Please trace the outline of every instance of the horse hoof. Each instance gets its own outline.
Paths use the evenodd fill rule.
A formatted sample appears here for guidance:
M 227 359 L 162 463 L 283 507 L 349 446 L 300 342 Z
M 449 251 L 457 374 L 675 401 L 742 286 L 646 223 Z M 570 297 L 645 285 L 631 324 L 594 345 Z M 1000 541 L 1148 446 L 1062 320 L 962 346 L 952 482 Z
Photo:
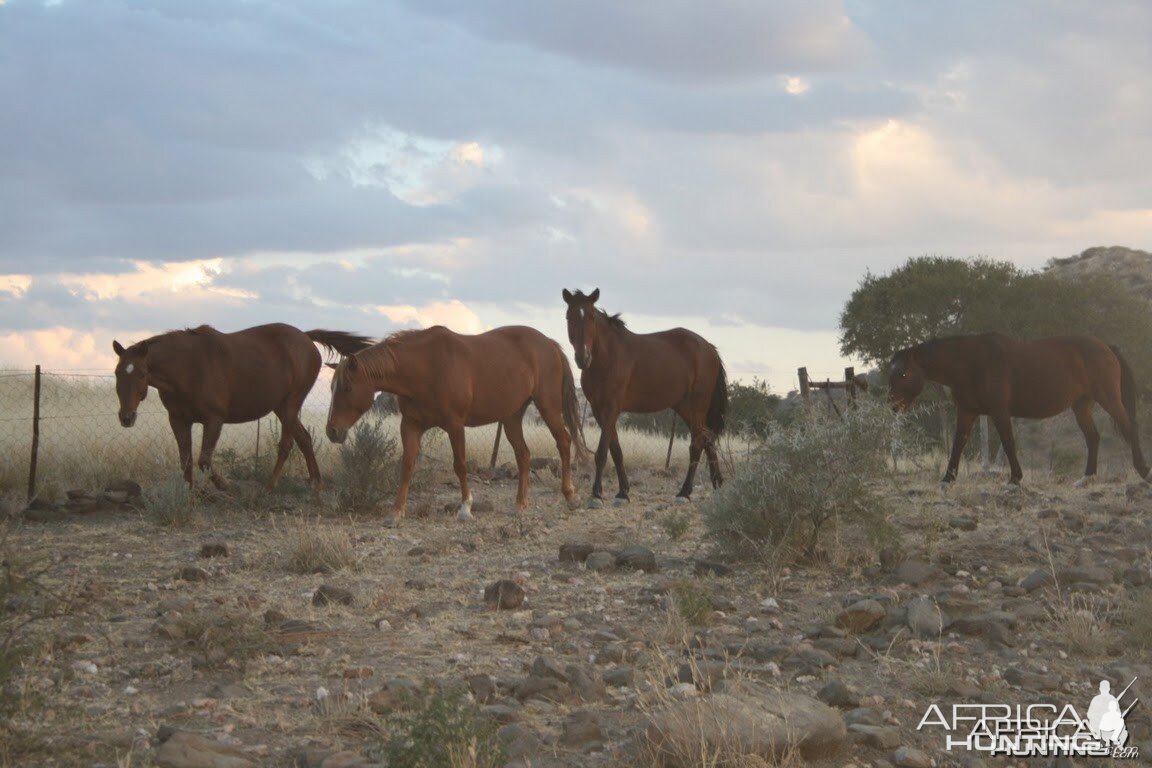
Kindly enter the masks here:
M 620 506 L 624 506 L 630 503 L 630 498 L 618 496 L 613 499 L 613 505 L 618 507 Z
M 473 520 L 474 517 L 470 510 L 462 507 L 457 513 L 456 519 L 462 521 L 466 521 Z
M 938 485 L 938 489 L 941 495 L 947 495 L 952 483 L 945 481 L 941 481 Z
M 1083 488 L 1095 484 L 1096 479 L 1095 476 L 1084 476 L 1073 483 L 1073 488 Z
M 604 504 L 603 499 L 596 497 L 592 497 L 587 504 L 587 509 L 599 509 L 603 508 Z
M 394 514 L 390 514 L 383 519 L 382 523 L 385 528 L 397 528 L 400 524 L 401 516 Z
M 675 503 L 680 504 L 687 504 L 691 503 L 691 497 L 687 496 L 679 495 L 674 498 Z

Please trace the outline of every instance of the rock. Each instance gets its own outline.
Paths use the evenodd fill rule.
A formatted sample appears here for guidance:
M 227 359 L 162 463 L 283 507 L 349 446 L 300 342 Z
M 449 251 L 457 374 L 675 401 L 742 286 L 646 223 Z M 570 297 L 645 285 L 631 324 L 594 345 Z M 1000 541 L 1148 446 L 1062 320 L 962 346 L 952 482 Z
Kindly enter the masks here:
M 352 592 L 346 589 L 326 584 L 322 584 L 316 591 L 313 596 L 312 603 L 317 606 L 323 606 L 335 604 L 348 605 L 352 605 L 354 601 Z
M 1053 576 L 1051 570 L 1041 569 L 1036 569 L 1027 576 L 1020 580 L 1018 585 L 1027 592 L 1032 592 L 1042 587 L 1053 584 Z
M 610 552 L 604 551 L 595 551 L 588 555 L 585 561 L 586 570 L 599 572 L 610 570 L 616 566 L 616 555 Z
M 202 582 L 207 581 L 212 577 L 207 570 L 194 566 L 188 566 L 181 569 L 178 577 L 182 580 L 190 582 Z
M 572 690 L 568 685 L 555 678 L 530 675 L 515 686 L 514 694 L 519 701 L 526 701 L 532 699 L 540 699 L 560 703 L 570 700 L 572 696 Z
M 858 724 L 854 724 L 846 727 L 853 739 L 873 748 L 888 750 L 896 748 L 901 742 L 901 736 L 899 731 L 896 727 Z
M 582 700 L 591 702 L 603 699 L 606 693 L 606 686 L 602 678 L 595 669 L 586 665 L 570 664 L 565 668 L 565 672 L 569 679 L 569 684 L 573 693 Z
M 617 687 L 629 687 L 633 685 L 635 676 L 635 670 L 631 667 L 619 667 L 604 671 L 602 678 L 606 686 Z
M 596 714 L 592 712 L 579 711 L 573 713 L 569 719 L 565 721 L 559 741 L 561 745 L 571 749 L 581 749 L 586 752 L 603 745 L 604 737 Z
M 887 613 L 883 605 L 874 599 L 865 599 L 854 603 L 842 611 L 836 618 L 835 622 L 836 626 L 856 634 L 864 633 L 878 626 L 886 617 Z
M 160 768 L 255 768 L 258 764 L 241 750 L 188 732 L 176 731 L 163 742 L 154 757 L 155 764 Z
M 696 575 L 727 576 L 732 573 L 732 568 L 725 564 L 717 561 L 700 559 L 695 562 L 693 571 Z
M 1026 689 L 1038 691 L 1060 691 L 1062 686 L 1062 678 L 1057 673 L 1046 673 L 1032 672 L 1013 665 L 1003 671 L 1003 679 L 1010 684 Z
M 898 582 L 914 586 L 919 586 L 938 579 L 943 576 L 943 572 L 936 566 L 919 560 L 906 560 L 895 568 L 895 577 Z
M 964 514 L 958 514 L 949 518 L 949 527 L 963 531 L 973 531 L 977 530 L 978 524 L 978 520 L 975 516 Z
M 541 754 L 545 748 L 541 739 L 532 729 L 521 723 L 511 723 L 501 727 L 498 731 L 498 737 L 505 746 L 506 757 L 511 761 L 518 761 L 522 758 L 534 758 Z
M 486 604 L 499 610 L 512 610 L 520 607 L 524 602 L 526 594 L 523 588 L 514 581 L 507 579 L 500 579 L 484 589 L 484 600 Z
M 534 661 L 531 670 L 531 674 L 540 677 L 550 677 L 565 683 L 569 682 L 569 676 L 563 668 L 556 662 L 544 656 L 538 656 Z
M 629 568 L 646 572 L 655 572 L 657 568 L 656 558 L 652 550 L 640 545 L 631 545 L 620 551 L 616 557 L 616 566 L 623 568 Z
M 910 601 L 906 609 L 906 623 L 916 637 L 923 638 L 939 638 L 945 624 L 943 614 L 933 600 L 926 596 L 920 596 Z
M 559 562 L 585 562 L 590 554 L 596 551 L 594 546 L 589 544 L 562 544 L 559 548 Z
M 860 703 L 859 696 L 838 678 L 832 678 L 816 694 L 817 698 L 830 706 L 842 709 L 853 709 L 859 707 Z
M 199 552 L 199 557 L 205 558 L 229 557 L 229 551 L 227 545 L 222 542 L 211 542 L 203 544 Z
M 806 759 L 819 759 L 839 752 L 846 740 L 846 727 L 839 713 L 816 699 L 799 693 L 777 691 L 754 683 L 745 683 L 730 692 L 672 702 L 651 714 L 644 735 L 648 748 L 670 765 L 684 765 L 673 761 L 679 756 L 717 754 L 722 747 L 737 741 L 750 753 L 769 759 L 777 759 L 796 750 Z
M 845 713 L 844 718 L 849 728 L 853 725 L 867 725 L 878 726 L 883 724 L 883 715 L 875 709 L 868 707 L 858 707 Z
M 930 757 L 924 752 L 918 749 L 906 746 L 901 746 L 895 750 L 893 757 L 893 763 L 900 768 L 932 768 L 933 763 Z
M 469 689 L 479 704 L 489 704 L 495 699 L 496 691 L 496 686 L 494 681 L 488 674 L 481 673 L 471 675 L 467 678 L 467 682 Z

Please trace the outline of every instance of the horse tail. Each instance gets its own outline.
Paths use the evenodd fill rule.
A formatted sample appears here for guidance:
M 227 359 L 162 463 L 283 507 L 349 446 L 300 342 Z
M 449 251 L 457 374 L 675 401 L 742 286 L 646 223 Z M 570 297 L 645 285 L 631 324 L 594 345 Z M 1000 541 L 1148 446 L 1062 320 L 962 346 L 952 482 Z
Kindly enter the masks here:
M 1117 346 L 1109 345 L 1119 363 L 1121 370 L 1121 401 L 1132 425 L 1134 433 L 1136 429 L 1136 411 L 1137 389 L 1133 372 L 1129 364 L 1123 356 Z
M 562 352 L 560 356 L 563 368 L 562 375 L 562 403 L 563 417 L 567 428 L 573 440 L 577 463 L 584 463 L 591 457 L 592 453 L 586 441 L 579 412 L 579 408 L 573 374 L 567 358 Z
M 713 389 L 710 403 L 706 418 L 706 425 L 714 437 L 719 437 L 725 428 L 725 419 L 728 407 L 729 397 L 726 371 L 721 360 Z
M 304 332 L 312 341 L 323 346 L 331 352 L 344 356 L 350 356 L 373 345 L 375 341 L 371 338 L 342 331 L 315 329 Z

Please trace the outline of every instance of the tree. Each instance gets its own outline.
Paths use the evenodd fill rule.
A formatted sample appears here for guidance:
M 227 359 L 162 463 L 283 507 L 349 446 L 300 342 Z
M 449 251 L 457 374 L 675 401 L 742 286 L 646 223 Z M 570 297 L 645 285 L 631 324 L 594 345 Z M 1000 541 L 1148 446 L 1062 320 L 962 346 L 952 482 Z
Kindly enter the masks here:
M 1017 283 L 1025 274 L 1012 264 L 980 258 L 970 261 L 932 256 L 912 258 L 889 275 L 878 277 L 868 272 L 850 298 L 840 318 L 840 347 L 844 355 L 857 356 L 872 364 L 885 364 L 896 351 L 934 337 L 992 330 L 996 327 L 996 316 Z

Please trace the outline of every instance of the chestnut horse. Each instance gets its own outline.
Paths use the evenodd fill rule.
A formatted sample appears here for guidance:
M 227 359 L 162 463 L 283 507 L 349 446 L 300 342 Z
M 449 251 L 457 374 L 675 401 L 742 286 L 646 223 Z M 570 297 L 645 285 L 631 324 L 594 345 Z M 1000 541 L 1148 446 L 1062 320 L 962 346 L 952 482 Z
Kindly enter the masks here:
M 313 487 L 319 488 L 322 483 L 310 436 L 298 417 L 303 403 L 316 380 L 323 359 L 313 342 L 345 356 L 370 346 L 373 340 L 341 331 L 315 330 L 304 332 L 290 325 L 275 323 L 224 334 L 208 325 L 164 333 L 124 347 L 114 339 L 113 348 L 119 358 L 115 370 L 117 391 L 120 403 L 119 420 L 125 428 L 135 424 L 138 405 L 146 396 L 150 385 L 158 390 L 178 446 L 184 479 L 192 483 L 192 423 L 204 425 L 198 465 L 220 489 L 227 485 L 212 468 L 212 456 L 223 425 L 253 421 L 274 411 L 282 425 L 276 464 L 267 488 L 274 488 L 281 476 L 294 439 L 303 453 Z
M 471 518 L 472 495 L 468 482 L 465 455 L 465 428 L 499 422 L 514 451 L 519 473 L 517 513 L 527 506 L 529 451 L 523 435 L 522 420 L 529 403 L 534 403 L 553 436 L 560 456 L 563 494 L 570 502 L 574 494 L 570 461 L 572 437 L 578 439 L 577 450 L 586 449 L 578 414 L 573 375 L 561 346 L 534 329 L 522 326 L 501 327 L 478 335 L 457 334 L 441 325 L 426 329 L 400 331 L 369 348 L 346 358 L 334 367 L 331 402 L 326 431 L 331 441 L 343 444 L 351 427 L 372 405 L 375 393 L 382 391 L 396 394 L 401 418 L 400 433 L 403 452 L 400 487 L 387 525 L 396 524 L 403 515 L 423 433 L 436 426 L 448 433 L 461 492 L 460 519 Z
M 1018 484 L 1023 476 L 1016 452 L 1010 417 L 1044 419 L 1071 409 L 1084 436 L 1088 452 L 1084 476 L 1076 486 L 1087 484 L 1096 474 L 1100 436 L 1091 413 L 1097 401 L 1112 418 L 1131 449 L 1133 465 L 1142 478 L 1150 471 L 1142 455 L 1136 423 L 1136 386 L 1131 369 L 1116 347 L 1092 336 L 1066 336 L 1027 341 L 996 333 L 933 339 L 898 352 L 890 361 L 889 400 L 896 410 L 907 409 L 929 380 L 949 387 L 956 410 L 956 430 L 944 483 L 955 481 L 962 450 L 978 415 L 989 414 L 998 432 L 1011 469 L 1010 484 Z
M 590 295 L 561 291 L 568 308 L 566 317 L 569 338 L 574 348 L 577 366 L 581 369 L 581 386 L 602 432 L 596 452 L 596 468 L 592 491 L 594 505 L 602 498 L 602 474 L 610 450 L 618 477 L 617 504 L 629 501 L 629 486 L 617 431 L 617 421 L 621 411 L 647 413 L 671 408 L 687 423 L 691 434 L 687 475 L 676 499 L 689 501 L 694 487 L 694 477 L 702 451 L 707 453 L 710 477 L 713 487 L 720 487 L 722 478 L 715 442 L 723 430 L 728 401 L 726 372 L 716 348 L 694 332 L 681 328 L 647 334 L 636 334 L 627 329 L 619 315 L 610 316 L 595 306 L 600 294 L 598 287 Z

